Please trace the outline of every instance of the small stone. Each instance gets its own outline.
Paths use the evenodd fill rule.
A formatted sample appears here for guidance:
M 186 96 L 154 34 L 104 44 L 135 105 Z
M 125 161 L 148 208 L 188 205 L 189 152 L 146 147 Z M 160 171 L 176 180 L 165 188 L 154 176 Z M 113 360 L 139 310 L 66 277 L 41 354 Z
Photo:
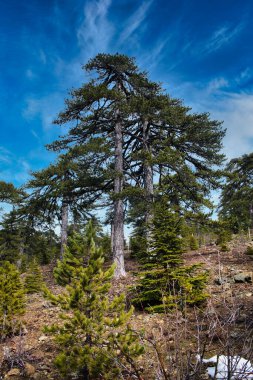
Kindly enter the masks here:
M 234 331 L 233 330 L 230 334 L 230 337 L 234 339 L 237 339 L 240 335 L 238 332 Z
M 252 281 L 252 277 L 250 273 L 243 272 L 236 274 L 234 277 L 235 284 L 236 283 L 251 283 Z
M 245 293 L 246 298 L 247 297 L 251 297 L 252 295 L 252 293 L 248 292 L 249 293 Z
M 34 366 L 28 363 L 25 363 L 24 367 L 26 375 L 28 376 L 32 376 L 35 372 L 36 371 Z
M 201 374 L 200 379 L 203 380 L 208 380 L 209 378 L 209 377 L 208 373 L 203 373 L 205 374 Z
M 17 368 L 12 368 L 5 376 L 6 380 L 7 379 L 13 376 L 20 376 L 21 374 L 20 370 Z
M 222 285 L 225 284 L 225 279 L 221 278 L 218 278 L 214 279 L 214 284 L 218 285 Z
M 24 325 L 22 328 L 21 334 L 23 335 L 27 335 L 28 333 L 28 331 L 26 327 Z
M 40 336 L 38 340 L 39 342 L 43 342 L 48 340 L 48 337 L 44 335 Z
M 241 314 L 236 320 L 235 322 L 238 323 L 244 323 L 245 322 L 247 318 L 246 314 Z

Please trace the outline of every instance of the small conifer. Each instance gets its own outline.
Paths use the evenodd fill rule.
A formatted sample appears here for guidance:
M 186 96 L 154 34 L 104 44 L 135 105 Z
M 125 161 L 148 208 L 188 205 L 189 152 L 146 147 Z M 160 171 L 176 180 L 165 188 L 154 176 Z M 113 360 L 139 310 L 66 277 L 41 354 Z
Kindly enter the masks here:
M 138 306 L 152 312 L 162 312 L 177 305 L 182 306 L 186 304 L 197 304 L 206 299 L 206 294 L 203 292 L 208 274 L 199 271 L 199 266 L 197 265 L 186 267 L 182 266 L 183 240 L 181 236 L 181 228 L 182 220 L 175 212 L 168 210 L 164 204 L 163 207 L 158 207 L 155 213 L 150 250 L 146 253 L 146 257 L 142 260 L 141 272 L 138 276 L 139 280 L 136 286 L 131 288 L 134 293 L 133 303 Z
M 25 288 L 26 292 L 30 294 L 33 293 L 37 293 L 41 291 L 42 290 L 43 280 L 42 274 L 36 259 L 33 259 L 30 263 L 25 280 Z
M 189 239 L 189 248 L 192 250 L 197 250 L 199 247 L 198 242 L 195 236 L 192 234 Z
M 65 284 L 68 283 L 63 293 L 57 296 L 46 290 L 46 296 L 67 313 L 59 315 L 65 323 L 52 326 L 46 330 L 54 334 L 57 341 L 63 349 L 57 357 L 55 363 L 64 377 L 73 372 L 79 372 L 83 379 L 118 379 L 121 368 L 134 368 L 135 377 L 141 379 L 139 373 L 134 364 L 134 358 L 142 353 L 143 349 L 134 333 L 127 325 L 133 310 L 125 311 L 125 301 L 122 295 L 112 298 L 108 295 L 114 271 L 114 266 L 104 271 L 103 266 L 104 259 L 101 249 L 97 248 L 91 237 L 89 255 L 87 263 L 72 254 L 70 247 L 65 250 L 63 261 L 58 263 L 55 273 L 56 277 L 63 276 Z
M 25 310 L 25 295 L 21 280 L 20 275 L 16 267 L 12 264 L 6 261 L 0 268 L 0 339 L 3 340 L 8 336 L 19 331 L 20 327 L 20 323 L 17 318 L 19 316 L 23 314 Z

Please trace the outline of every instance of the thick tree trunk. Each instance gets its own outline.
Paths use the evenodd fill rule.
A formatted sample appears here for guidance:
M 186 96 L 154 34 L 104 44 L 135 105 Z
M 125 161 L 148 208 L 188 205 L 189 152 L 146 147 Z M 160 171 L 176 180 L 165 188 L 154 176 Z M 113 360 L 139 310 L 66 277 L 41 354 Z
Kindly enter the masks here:
M 62 260 L 64 252 L 65 247 L 67 244 L 67 237 L 68 219 L 68 210 L 69 206 L 67 201 L 63 199 L 62 203 L 61 216 L 61 243 L 60 256 L 60 260 Z
M 115 128 L 115 173 L 116 173 L 114 181 L 114 193 L 115 197 L 114 202 L 113 234 L 113 258 L 116 265 L 115 274 L 114 273 L 115 278 L 122 277 L 126 275 L 124 263 L 124 208 L 123 201 L 120 197 L 121 193 L 123 189 L 123 139 L 122 126 L 121 121 L 119 115 L 119 110 L 116 111 L 117 120 Z
M 149 246 L 149 243 L 151 238 L 150 235 L 150 227 L 152 223 L 153 215 L 154 188 L 153 183 L 153 173 L 152 166 L 150 162 L 150 156 L 151 154 L 149 144 L 149 137 L 148 122 L 145 120 L 143 124 L 143 145 L 146 155 L 144 162 L 144 183 L 146 207 L 145 215 L 146 233 L 147 242 Z

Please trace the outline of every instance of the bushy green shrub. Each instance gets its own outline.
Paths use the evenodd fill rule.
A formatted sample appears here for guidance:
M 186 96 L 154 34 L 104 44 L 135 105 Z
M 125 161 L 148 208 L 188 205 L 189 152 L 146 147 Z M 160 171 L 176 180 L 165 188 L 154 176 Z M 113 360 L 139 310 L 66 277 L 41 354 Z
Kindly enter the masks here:
M 8 336 L 17 333 L 19 330 L 21 325 L 18 317 L 24 313 L 25 309 L 25 294 L 21 280 L 19 272 L 16 267 L 12 264 L 8 262 L 4 262 L 0 268 L 0 339 L 3 340 Z
M 134 371 L 135 375 L 139 373 L 134 364 L 134 358 L 138 356 L 143 352 L 143 348 L 140 344 L 137 337 L 127 324 L 133 310 L 125 311 L 125 302 L 123 294 L 116 297 L 108 296 L 115 267 L 111 267 L 107 270 L 103 270 L 104 257 L 101 250 L 97 248 L 91 238 L 89 256 L 86 265 L 82 259 L 73 256 L 70 247 L 65 252 L 62 263 L 58 262 L 55 272 L 56 277 L 63 273 L 65 279 L 62 283 L 68 284 L 63 293 L 56 296 L 46 289 L 46 295 L 52 302 L 60 307 L 63 312 L 60 316 L 64 323 L 47 328 L 55 337 L 61 348 L 61 353 L 57 356 L 55 363 L 65 379 L 71 372 L 77 372 L 87 379 L 116 379 L 121 378 L 121 369 Z

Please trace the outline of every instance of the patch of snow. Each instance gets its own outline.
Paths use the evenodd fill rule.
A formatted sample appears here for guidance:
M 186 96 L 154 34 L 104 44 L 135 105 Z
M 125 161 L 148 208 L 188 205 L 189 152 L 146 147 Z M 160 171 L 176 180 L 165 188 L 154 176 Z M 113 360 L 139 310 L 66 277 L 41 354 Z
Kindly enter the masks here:
M 253 380 L 253 369 L 252 365 L 250 361 L 238 356 L 217 355 L 207 359 L 202 359 L 203 363 L 211 364 L 207 368 L 208 375 L 213 379 L 220 380 L 228 380 L 226 379 L 235 380 Z M 197 355 L 197 360 L 201 360 L 200 355 Z

